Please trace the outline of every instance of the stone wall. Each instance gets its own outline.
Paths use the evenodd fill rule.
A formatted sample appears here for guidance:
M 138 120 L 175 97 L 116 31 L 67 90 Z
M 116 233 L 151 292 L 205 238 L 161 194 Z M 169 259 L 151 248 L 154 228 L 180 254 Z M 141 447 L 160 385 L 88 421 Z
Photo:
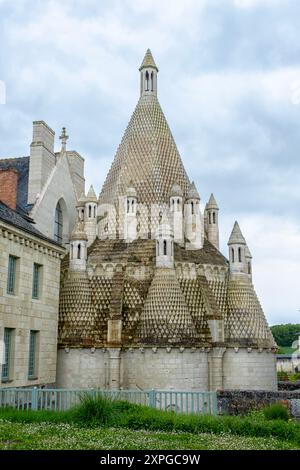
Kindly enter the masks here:
M 205 391 L 209 390 L 208 377 L 208 364 L 207 353 L 197 349 L 185 349 L 173 348 L 168 351 L 166 348 L 159 348 L 155 349 L 147 348 L 142 353 L 139 349 L 135 350 L 128 350 L 124 353 L 122 358 L 123 368 L 123 388 L 160 389 L 193 390 L 201 390 Z
M 295 417 L 300 418 L 300 391 L 286 391 L 246 390 L 242 391 L 238 390 L 226 390 L 217 392 L 219 414 L 241 415 L 246 414 L 252 411 L 260 409 L 273 403 L 283 402 L 283 403 L 287 404 L 291 412 Z
M 104 389 L 108 388 L 109 374 L 109 358 L 108 353 L 101 349 L 67 349 L 58 349 L 57 376 L 56 386 L 59 388 L 97 388 Z
M 56 382 L 57 337 L 60 259 L 64 254 L 64 250 L 1 222 L 0 227 L 0 340 L 3 341 L 4 328 L 13 328 L 11 353 L 10 374 L 9 381 L 1 383 L 0 377 L 0 387 L 33 386 Z M 36 361 L 37 367 L 37 378 L 33 380 L 28 380 L 29 339 L 30 330 L 38 331 L 38 340 Z M 9 254 L 17 257 L 16 282 L 16 289 L 14 295 L 7 293 L 7 279 Z M 41 265 L 40 289 L 39 300 L 32 299 L 33 263 Z
M 233 349 L 226 349 L 223 360 L 223 389 L 254 390 L 277 390 L 276 359 L 275 354 L 266 350 L 260 350 L 262 351 L 251 349 Z
M 166 348 L 142 349 L 129 349 L 121 351 L 120 360 L 120 388 L 131 389 L 153 389 L 199 390 L 208 391 L 208 368 L 207 353 L 200 350 L 192 349 L 181 350 L 177 348 L 173 348 L 168 352 Z M 108 351 L 100 349 L 74 349 L 59 349 L 58 354 L 57 381 L 57 387 L 72 388 L 86 388 L 91 387 L 108 388 L 111 380 L 110 373 L 110 355 Z

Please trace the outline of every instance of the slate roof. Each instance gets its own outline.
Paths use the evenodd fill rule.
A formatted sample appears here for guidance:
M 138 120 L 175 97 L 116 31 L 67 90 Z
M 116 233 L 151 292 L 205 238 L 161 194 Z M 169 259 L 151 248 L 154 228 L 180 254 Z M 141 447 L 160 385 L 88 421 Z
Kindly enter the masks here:
M 19 157 L 21 158 L 16 158 L 0 159 L 0 169 L 6 170 L 7 169 L 13 169 L 17 170 L 18 174 L 18 181 L 17 204 L 17 211 L 20 212 L 28 213 L 32 206 L 27 204 L 28 196 L 28 190 L 29 168 L 29 157 Z
M 0 200 L 0 219 L 6 223 L 24 231 L 28 233 L 51 243 L 55 245 L 60 246 L 59 244 L 43 235 L 40 231 L 35 228 L 33 224 L 34 222 L 30 222 L 29 217 L 23 216 L 18 212 L 12 209 Z

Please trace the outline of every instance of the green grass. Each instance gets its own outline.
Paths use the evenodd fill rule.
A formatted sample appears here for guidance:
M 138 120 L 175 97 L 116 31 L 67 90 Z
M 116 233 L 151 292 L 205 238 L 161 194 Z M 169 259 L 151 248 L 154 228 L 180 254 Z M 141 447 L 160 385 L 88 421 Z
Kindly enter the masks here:
M 44 433 L 45 445 L 62 446 L 72 446 L 66 448 L 92 448 L 96 445 L 102 446 L 107 445 L 111 448 L 135 448 L 133 447 L 118 447 L 122 445 L 132 446 L 135 441 L 139 443 L 136 448 L 141 448 L 142 442 L 145 448 L 156 448 L 157 440 L 161 439 L 160 448 L 176 448 L 185 449 L 188 444 L 200 449 L 211 448 L 206 446 L 216 446 L 219 441 L 224 443 L 225 448 L 233 448 L 235 441 L 242 450 L 248 446 L 259 446 L 254 448 L 300 448 L 300 424 L 291 420 L 287 422 L 281 419 L 274 420 L 274 413 L 266 418 L 263 411 L 254 413 L 245 417 L 233 416 L 202 416 L 177 414 L 172 412 L 166 412 L 121 401 L 109 401 L 102 398 L 89 398 L 85 396 L 81 404 L 65 412 L 29 411 L 18 411 L 8 408 L 0 409 L 0 418 L 3 428 L 0 446 L 18 446 L 15 448 L 32 448 L 27 446 L 37 446 L 39 441 L 39 435 Z M 62 433 L 64 429 L 68 429 L 71 437 L 68 441 L 59 443 L 59 437 L 56 433 Z M 33 433 L 38 438 L 32 440 L 32 433 L 26 441 L 27 432 Z M 10 426 L 15 429 L 15 433 L 10 433 Z M 42 444 L 44 436 L 40 436 Z M 128 444 L 125 443 L 128 435 Z M 73 447 L 78 445 L 83 447 Z
M 138 431 L 116 428 L 82 428 L 78 426 L 64 423 L 59 424 L 51 423 L 13 423 L 0 420 L 0 450 L 48 450 L 52 449 L 61 450 L 132 450 L 205 450 L 270 450 L 299 449 L 295 444 L 271 437 L 263 438 L 236 436 L 229 433 L 215 435 L 208 433 L 195 434 L 170 432 Z

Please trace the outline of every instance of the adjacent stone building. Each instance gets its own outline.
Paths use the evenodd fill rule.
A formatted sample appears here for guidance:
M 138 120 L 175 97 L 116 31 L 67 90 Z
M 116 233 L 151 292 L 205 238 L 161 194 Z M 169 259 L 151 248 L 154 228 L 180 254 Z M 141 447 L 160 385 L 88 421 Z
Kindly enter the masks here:
M 77 201 L 77 222 L 70 239 L 70 252 L 63 262 L 59 314 L 58 359 L 57 383 L 58 387 L 96 387 L 105 388 L 213 390 L 220 389 L 276 389 L 276 346 L 252 283 L 252 256 L 236 221 L 229 242 L 229 261 L 219 252 L 219 208 L 212 194 L 202 215 L 200 208 L 200 197 L 194 183 L 189 180 L 167 122 L 157 98 L 157 67 L 148 49 L 140 69 L 140 98 L 126 130 L 98 199 L 92 187 L 87 195 L 83 193 Z
M 30 156 L 0 160 L 0 358 L 2 363 L 0 387 L 11 387 L 55 384 L 56 378 L 58 315 L 61 261 L 65 255 L 71 231 L 77 218 L 76 203 L 84 187 L 83 160 L 79 153 L 66 151 L 67 136 L 64 128 L 61 135 L 61 151 L 54 153 L 54 133 L 44 121 L 33 122 L 33 139 L 30 149 Z

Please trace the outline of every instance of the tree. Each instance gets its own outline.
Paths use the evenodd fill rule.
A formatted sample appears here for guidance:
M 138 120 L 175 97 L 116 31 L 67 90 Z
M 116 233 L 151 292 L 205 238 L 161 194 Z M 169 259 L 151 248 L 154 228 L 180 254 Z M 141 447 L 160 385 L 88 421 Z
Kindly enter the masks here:
M 300 324 L 288 324 L 275 325 L 271 327 L 271 328 L 274 338 L 278 346 L 285 347 L 291 347 L 293 342 L 296 338 L 296 334 L 300 332 Z

